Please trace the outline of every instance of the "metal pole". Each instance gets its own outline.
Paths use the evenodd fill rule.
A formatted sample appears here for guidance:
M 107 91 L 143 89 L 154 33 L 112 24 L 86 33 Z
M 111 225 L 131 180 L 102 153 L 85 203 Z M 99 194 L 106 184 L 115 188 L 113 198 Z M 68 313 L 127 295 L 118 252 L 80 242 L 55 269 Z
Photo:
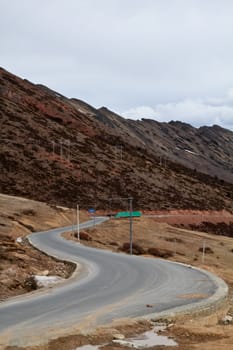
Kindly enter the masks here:
M 206 243 L 204 239 L 203 243 L 203 247 L 202 258 L 202 262 L 204 265 L 205 255 L 205 243 Z
M 56 142 L 52 141 L 53 149 L 53 155 L 54 157 L 55 149 L 55 143 Z
M 70 140 L 65 140 L 65 145 L 67 146 L 65 150 L 65 158 L 69 160 L 70 160 Z
M 75 209 L 72 209 L 72 236 L 75 236 Z
M 77 236 L 79 242 L 80 240 L 80 234 L 79 219 L 79 206 L 77 203 Z
M 112 212 L 111 214 L 112 208 L 112 204 L 111 206 L 112 202 L 112 200 L 110 197 L 109 202 L 109 209 L 110 215 L 110 219 L 111 221 L 111 217 L 112 215 L 111 216 Z
M 132 220 L 132 214 L 133 210 L 132 205 L 133 198 L 129 198 L 129 202 L 130 214 L 130 255 L 132 255 L 133 251 L 133 238 L 132 223 L 133 225 Z
M 63 141 L 61 140 L 60 140 L 60 157 L 63 158 L 63 147 L 62 149 L 63 145 Z

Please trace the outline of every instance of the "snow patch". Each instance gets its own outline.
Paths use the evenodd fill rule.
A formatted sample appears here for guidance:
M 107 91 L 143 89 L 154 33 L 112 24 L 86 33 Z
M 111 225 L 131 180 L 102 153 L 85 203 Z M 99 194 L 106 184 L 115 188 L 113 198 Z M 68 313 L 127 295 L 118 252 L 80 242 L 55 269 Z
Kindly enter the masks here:
M 87 344 L 89 345 L 84 345 L 80 347 L 76 348 L 76 350 L 98 350 L 100 346 L 104 346 L 102 345 L 93 345 Z
M 194 155 L 200 155 L 196 153 L 187 149 L 184 149 L 184 151 Z
M 63 281 L 63 278 L 62 278 L 58 276 L 47 276 L 35 275 L 34 278 L 38 287 L 47 287 L 55 284 L 59 282 Z
M 113 343 L 116 343 L 121 345 L 124 346 L 132 348 L 139 349 L 155 346 L 176 346 L 177 344 L 174 340 L 169 338 L 169 337 L 161 335 L 159 335 L 155 332 L 160 332 L 166 329 L 166 327 L 158 327 L 158 326 L 153 329 L 135 337 L 126 339 L 124 340 L 113 340 Z
M 128 347 L 132 349 L 139 349 L 147 348 L 155 346 L 177 346 L 178 344 L 172 339 L 166 336 L 160 335 L 159 335 L 155 332 L 161 332 L 163 331 L 168 327 L 164 326 L 157 326 L 153 328 L 153 329 L 135 337 L 125 339 L 121 339 L 125 337 L 124 336 L 123 334 L 116 334 L 114 337 L 115 339 L 112 340 L 112 343 L 121 345 L 125 347 Z M 104 346 L 107 344 L 95 345 L 91 345 L 89 344 L 76 348 L 76 350 L 99 350 L 99 348 Z M 116 339 L 116 335 L 118 339 Z

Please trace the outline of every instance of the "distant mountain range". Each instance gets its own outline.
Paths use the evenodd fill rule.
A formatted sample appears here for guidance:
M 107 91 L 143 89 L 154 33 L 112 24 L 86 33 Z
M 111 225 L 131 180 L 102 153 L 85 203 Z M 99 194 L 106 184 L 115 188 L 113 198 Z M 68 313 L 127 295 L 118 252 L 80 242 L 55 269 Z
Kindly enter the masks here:
M 19 195 L 52 203 L 73 206 L 78 202 L 83 207 L 95 206 L 97 208 L 107 209 L 111 207 L 127 207 L 126 201 L 117 198 L 134 197 L 134 207 L 144 209 L 162 209 L 177 208 L 200 209 L 226 209 L 233 210 L 233 132 L 217 126 L 196 128 L 184 123 L 175 121 L 164 123 L 146 119 L 139 121 L 125 119 L 104 107 L 97 109 L 78 99 L 69 99 L 42 85 L 35 85 L 0 68 L 0 88 L 1 148 L 0 153 L 2 168 L 0 175 L 1 183 L 0 192 L 8 194 Z

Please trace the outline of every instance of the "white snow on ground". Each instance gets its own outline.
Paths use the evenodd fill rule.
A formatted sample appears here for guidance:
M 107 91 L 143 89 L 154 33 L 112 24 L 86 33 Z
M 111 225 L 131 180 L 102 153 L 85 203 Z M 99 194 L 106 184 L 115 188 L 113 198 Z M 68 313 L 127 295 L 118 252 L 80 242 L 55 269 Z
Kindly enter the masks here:
M 104 346 L 102 345 L 91 345 L 87 344 L 89 345 L 84 345 L 80 347 L 76 348 L 76 350 L 98 350 L 100 346 Z
M 35 275 L 34 278 L 36 282 L 38 287 L 47 287 L 57 283 L 63 280 L 64 279 L 58 276 L 45 276 Z
M 135 337 L 122 340 L 120 339 L 113 340 L 113 343 L 117 343 L 119 344 L 130 348 L 141 349 L 149 347 L 162 345 L 165 346 L 176 346 L 177 344 L 174 340 L 169 338 L 169 337 L 163 335 L 159 335 L 155 332 L 166 330 L 166 327 L 158 327 L 158 326 L 153 329 L 142 334 L 138 335 Z
M 155 332 L 164 331 L 166 328 L 166 326 L 157 326 L 151 330 L 143 333 L 132 338 L 124 339 L 116 339 L 112 340 L 112 343 L 118 344 L 133 349 L 141 349 L 150 347 L 155 346 L 163 345 L 164 346 L 177 346 L 177 344 L 174 340 L 169 338 L 169 337 L 163 335 L 159 335 Z M 107 344 L 96 345 L 92 345 L 88 344 L 90 345 L 86 345 L 76 348 L 76 350 L 99 350 L 99 348 Z M 125 336 L 123 335 L 119 334 L 123 337 Z
M 199 155 L 199 154 L 194 152 L 187 149 L 186 149 L 183 151 L 190 153 L 194 155 Z

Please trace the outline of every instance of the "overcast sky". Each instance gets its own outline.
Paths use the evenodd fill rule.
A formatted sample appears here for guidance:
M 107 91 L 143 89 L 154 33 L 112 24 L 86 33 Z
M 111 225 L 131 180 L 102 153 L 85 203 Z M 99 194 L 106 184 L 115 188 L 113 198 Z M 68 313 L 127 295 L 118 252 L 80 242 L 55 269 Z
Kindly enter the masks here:
M 79 98 L 96 107 L 104 106 L 126 117 L 135 119 L 150 118 L 160 121 L 181 120 L 196 126 L 218 124 L 233 131 L 233 0 L 0 0 L 0 66 L 35 83 L 42 83 L 66 96 Z

